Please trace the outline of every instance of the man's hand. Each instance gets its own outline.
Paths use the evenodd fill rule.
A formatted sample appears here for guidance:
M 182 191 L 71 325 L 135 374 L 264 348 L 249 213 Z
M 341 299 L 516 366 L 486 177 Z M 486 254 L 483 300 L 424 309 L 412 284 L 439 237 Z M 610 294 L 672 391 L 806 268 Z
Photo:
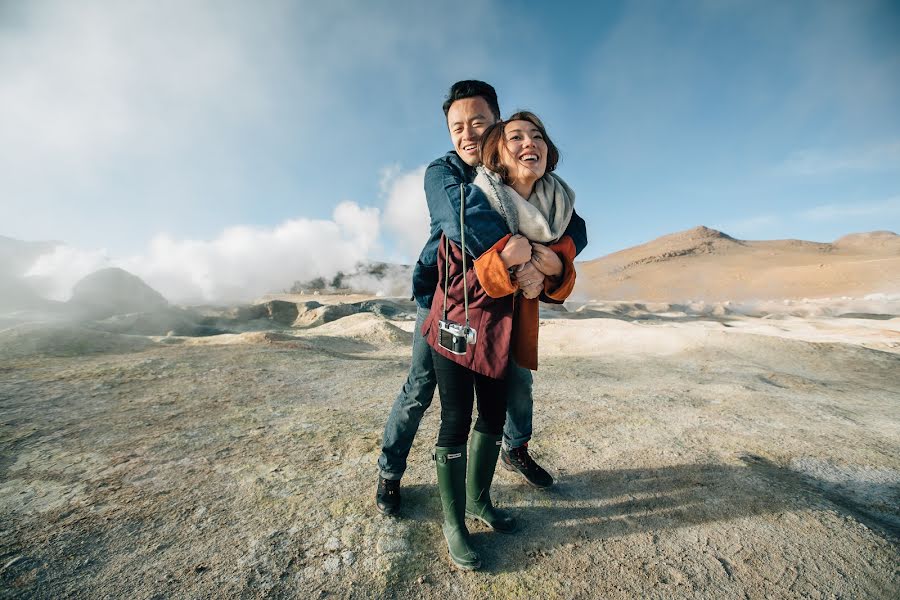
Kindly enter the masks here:
M 522 294 L 525 298 L 532 299 L 539 297 L 543 291 L 544 287 L 542 283 L 537 283 L 530 287 L 526 288 L 522 288 Z
M 510 238 L 505 247 L 500 253 L 500 257 L 504 264 L 508 268 L 524 264 L 528 262 L 532 256 L 532 249 L 531 244 L 528 239 L 521 235 L 515 235 Z
M 530 264 L 534 265 L 535 268 L 545 275 L 551 277 L 560 277 L 563 273 L 563 265 L 561 260 L 555 252 L 543 244 L 537 243 L 531 243 L 532 251 Z
M 524 296 L 529 299 L 538 297 L 543 290 L 545 275 L 538 270 L 530 261 L 516 269 L 516 279 L 518 287 L 522 290 Z

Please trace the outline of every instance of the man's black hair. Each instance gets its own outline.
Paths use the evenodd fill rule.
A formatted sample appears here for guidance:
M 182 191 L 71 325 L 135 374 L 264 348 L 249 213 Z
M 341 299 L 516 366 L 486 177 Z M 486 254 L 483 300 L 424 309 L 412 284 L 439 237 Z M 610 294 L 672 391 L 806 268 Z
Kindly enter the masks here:
M 443 104 L 443 111 L 446 117 L 453 102 L 467 98 L 478 97 L 482 97 L 487 103 L 489 107 L 498 121 L 500 120 L 500 111 L 496 91 L 490 84 L 477 80 L 463 80 L 455 83 L 451 86 L 446 99 Z

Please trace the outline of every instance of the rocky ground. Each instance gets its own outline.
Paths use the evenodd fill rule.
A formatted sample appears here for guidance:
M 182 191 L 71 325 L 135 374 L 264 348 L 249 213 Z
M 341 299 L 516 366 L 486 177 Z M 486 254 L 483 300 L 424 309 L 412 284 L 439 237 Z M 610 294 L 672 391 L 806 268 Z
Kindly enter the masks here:
M 545 315 L 540 369 L 535 378 L 536 416 L 532 451 L 558 479 L 551 491 L 533 491 L 502 470 L 494 487 L 496 502 L 522 519 L 522 530 L 508 537 L 471 525 L 486 568 L 478 573 L 461 572 L 450 565 L 440 530 L 440 505 L 429 455 L 438 423 L 437 404 L 424 421 L 404 477 L 402 518 L 383 518 L 374 511 L 375 466 L 385 417 L 408 368 L 411 321 L 401 312 L 369 310 L 302 327 L 273 322 L 259 330 L 201 337 L 136 336 L 69 325 L 8 326 L 0 338 L 0 598 L 526 598 L 895 598 L 900 580 L 900 318 L 820 319 L 656 311 L 618 306 L 586 307 L 596 313 Z

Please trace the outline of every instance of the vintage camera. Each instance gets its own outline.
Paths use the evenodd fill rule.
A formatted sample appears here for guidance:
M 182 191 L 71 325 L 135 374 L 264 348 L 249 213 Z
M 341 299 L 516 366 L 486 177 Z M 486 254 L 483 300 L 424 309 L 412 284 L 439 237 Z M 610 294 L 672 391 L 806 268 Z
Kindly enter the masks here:
M 450 352 L 459 355 L 466 355 L 467 345 L 474 345 L 476 342 L 476 330 L 466 325 L 447 320 L 439 320 L 439 345 Z

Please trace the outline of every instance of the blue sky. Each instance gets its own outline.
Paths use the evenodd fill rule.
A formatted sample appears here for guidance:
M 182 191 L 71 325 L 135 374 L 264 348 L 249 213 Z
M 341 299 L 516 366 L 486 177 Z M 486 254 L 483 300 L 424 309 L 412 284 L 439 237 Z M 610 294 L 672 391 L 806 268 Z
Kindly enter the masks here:
M 576 208 L 588 223 L 590 245 L 582 257 L 592 258 L 702 223 L 743 239 L 801 238 L 827 242 L 847 233 L 900 227 L 900 4 L 891 1 L 815 2 L 669 1 L 574 3 L 565 7 L 541 2 L 88 2 L 0 2 L 0 167 L 0 234 L 30 240 L 57 239 L 102 260 L 129 257 L 165 270 L 162 246 L 190 259 L 192 248 L 230 256 L 228 230 L 252 231 L 257 249 L 286 235 L 278 227 L 299 221 L 323 233 L 331 226 L 348 245 L 343 252 L 393 260 L 413 260 L 423 220 L 416 183 L 423 165 L 450 148 L 440 105 L 450 83 L 461 78 L 481 78 L 496 86 L 504 113 L 527 107 L 541 115 L 564 156 L 558 171 L 577 192 Z M 331 268 L 327 237 L 313 238 L 325 247 L 298 244 L 306 259 Z M 355 210 L 334 216 L 341 202 Z

